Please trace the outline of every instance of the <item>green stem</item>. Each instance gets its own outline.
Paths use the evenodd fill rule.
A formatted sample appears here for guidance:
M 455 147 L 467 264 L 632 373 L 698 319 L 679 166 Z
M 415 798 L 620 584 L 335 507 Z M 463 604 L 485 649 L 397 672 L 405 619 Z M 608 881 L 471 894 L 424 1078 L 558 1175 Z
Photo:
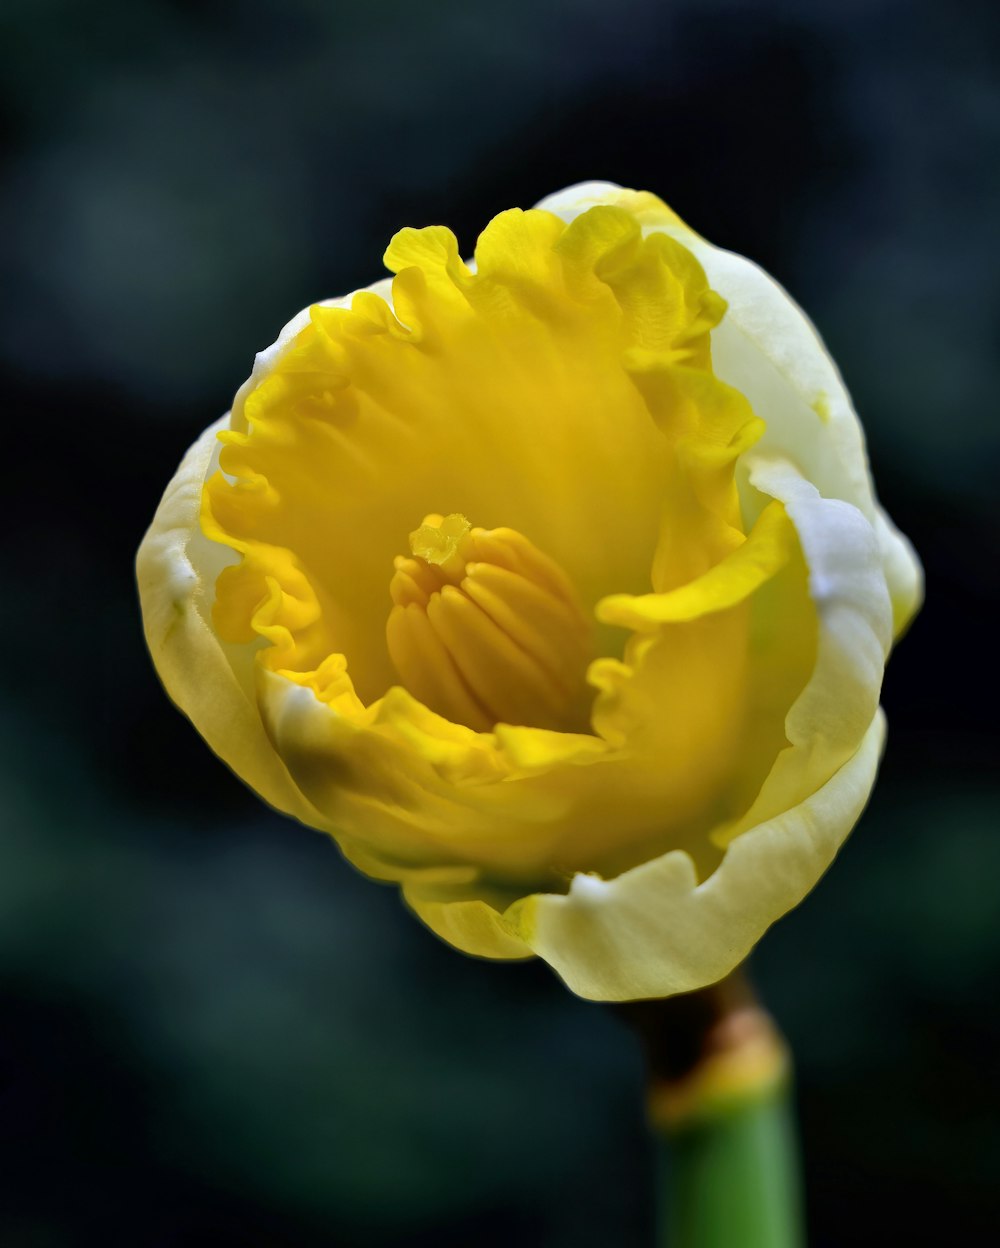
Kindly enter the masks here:
M 787 1049 L 771 1020 L 756 1001 L 745 979 L 739 973 L 699 993 L 621 1007 L 645 1044 L 650 1073 L 650 1117 L 656 1140 L 658 1199 L 658 1248 L 802 1248 L 804 1242 L 798 1161 L 791 1103 L 790 1064 Z
M 790 1081 L 786 1078 L 757 1099 L 671 1131 L 657 1131 L 657 1171 L 662 1203 L 659 1219 L 659 1243 L 665 1248 L 799 1248 L 804 1242 L 801 1220 L 798 1167 L 789 1095 Z

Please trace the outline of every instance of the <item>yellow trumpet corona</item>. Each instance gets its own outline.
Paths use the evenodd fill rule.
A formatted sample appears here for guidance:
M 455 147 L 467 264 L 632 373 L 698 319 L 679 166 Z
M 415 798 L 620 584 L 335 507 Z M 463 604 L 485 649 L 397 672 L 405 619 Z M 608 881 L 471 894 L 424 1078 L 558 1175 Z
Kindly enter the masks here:
M 582 996 L 615 1001 L 692 990 L 721 978 L 819 878 L 860 813 L 874 780 L 884 732 L 878 697 L 887 653 L 922 597 L 920 564 L 875 499 L 859 423 L 839 375 L 812 326 L 783 290 L 751 262 L 708 244 L 653 195 L 590 182 L 492 220 L 467 265 L 446 229 L 401 230 L 385 253 L 392 280 L 303 311 L 260 356 L 227 417 L 204 433 L 185 458 L 139 551 L 138 575 L 147 639 L 166 688 L 222 758 L 272 805 L 334 836 L 349 859 L 372 876 L 398 882 L 410 907 L 439 935 L 469 953 L 502 959 L 541 955 Z

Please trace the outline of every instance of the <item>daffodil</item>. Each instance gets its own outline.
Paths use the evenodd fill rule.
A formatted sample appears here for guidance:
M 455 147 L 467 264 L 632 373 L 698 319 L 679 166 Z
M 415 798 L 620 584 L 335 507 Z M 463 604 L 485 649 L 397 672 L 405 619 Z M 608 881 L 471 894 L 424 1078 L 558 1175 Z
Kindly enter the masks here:
M 873 784 L 885 731 L 878 697 L 889 648 L 920 602 L 920 565 L 875 498 L 860 426 L 838 372 L 811 324 L 785 292 L 752 262 L 708 244 L 655 196 L 591 182 L 491 220 L 467 264 L 447 228 L 402 229 L 384 255 L 393 278 L 302 311 L 258 358 L 229 415 L 198 438 L 169 486 L 139 553 L 138 575 L 148 643 L 166 689 L 224 761 L 271 805 L 334 837 L 349 860 L 375 878 L 399 883 L 408 905 L 439 936 L 471 954 L 503 959 L 540 955 L 583 997 L 610 1000 L 663 996 L 716 982 L 744 958 L 765 929 L 813 888 L 858 818 Z

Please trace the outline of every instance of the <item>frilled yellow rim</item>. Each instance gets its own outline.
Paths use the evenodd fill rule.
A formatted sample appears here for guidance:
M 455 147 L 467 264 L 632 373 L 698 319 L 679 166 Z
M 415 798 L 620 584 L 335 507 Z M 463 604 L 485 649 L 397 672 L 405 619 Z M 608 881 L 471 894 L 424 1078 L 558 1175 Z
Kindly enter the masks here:
M 212 622 L 225 643 L 257 648 L 258 664 L 328 706 L 342 727 L 392 738 L 454 785 L 493 788 L 493 823 L 538 818 L 544 778 L 561 771 L 557 816 L 525 842 L 478 846 L 463 830 L 463 849 L 496 878 L 559 882 L 577 870 L 620 871 L 679 836 L 707 871 L 719 853 L 695 828 L 737 818 L 783 744 L 782 717 L 807 676 L 809 654 L 799 645 L 765 732 L 757 709 L 754 749 L 741 750 L 754 600 L 773 617 L 767 587 L 795 563 L 796 593 L 780 592 L 785 615 L 796 599 L 800 632 L 815 635 L 795 535 L 779 501 L 771 503 L 746 533 L 734 468 L 765 427 L 741 395 L 712 372 L 710 334 L 726 307 L 685 245 L 659 232 L 645 235 L 634 211 L 605 204 L 568 223 L 544 211 L 504 213 L 482 233 L 472 267 L 462 263 L 454 236 L 442 228 L 401 231 L 388 250 L 393 302 L 363 291 L 345 308 L 315 307 L 299 334 L 233 413 L 216 472 L 205 485 L 201 521 L 204 534 L 239 555 L 216 580 Z M 447 554 L 455 568 L 434 564 L 427 542 L 400 555 L 403 544 L 454 522 L 467 548 Z M 627 827 L 602 792 L 625 781 L 631 793 Z M 592 772 L 597 762 L 626 768 L 627 778 Z M 529 791 L 516 798 L 492 786 L 513 781 Z M 718 797 L 728 785 L 734 792 L 727 810 Z

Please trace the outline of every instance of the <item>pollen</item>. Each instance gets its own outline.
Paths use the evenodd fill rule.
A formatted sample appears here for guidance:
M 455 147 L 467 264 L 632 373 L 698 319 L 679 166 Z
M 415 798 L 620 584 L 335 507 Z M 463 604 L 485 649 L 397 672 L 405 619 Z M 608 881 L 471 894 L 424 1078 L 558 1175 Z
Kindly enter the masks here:
M 592 626 L 569 579 L 560 566 L 520 533 L 510 528 L 474 529 L 464 516 L 431 514 L 410 536 L 410 556 L 396 556 L 390 587 L 392 605 L 386 628 L 388 651 L 403 685 L 432 711 L 479 731 L 490 731 L 498 722 L 563 731 L 588 731 L 591 695 L 584 676 L 593 654 Z

